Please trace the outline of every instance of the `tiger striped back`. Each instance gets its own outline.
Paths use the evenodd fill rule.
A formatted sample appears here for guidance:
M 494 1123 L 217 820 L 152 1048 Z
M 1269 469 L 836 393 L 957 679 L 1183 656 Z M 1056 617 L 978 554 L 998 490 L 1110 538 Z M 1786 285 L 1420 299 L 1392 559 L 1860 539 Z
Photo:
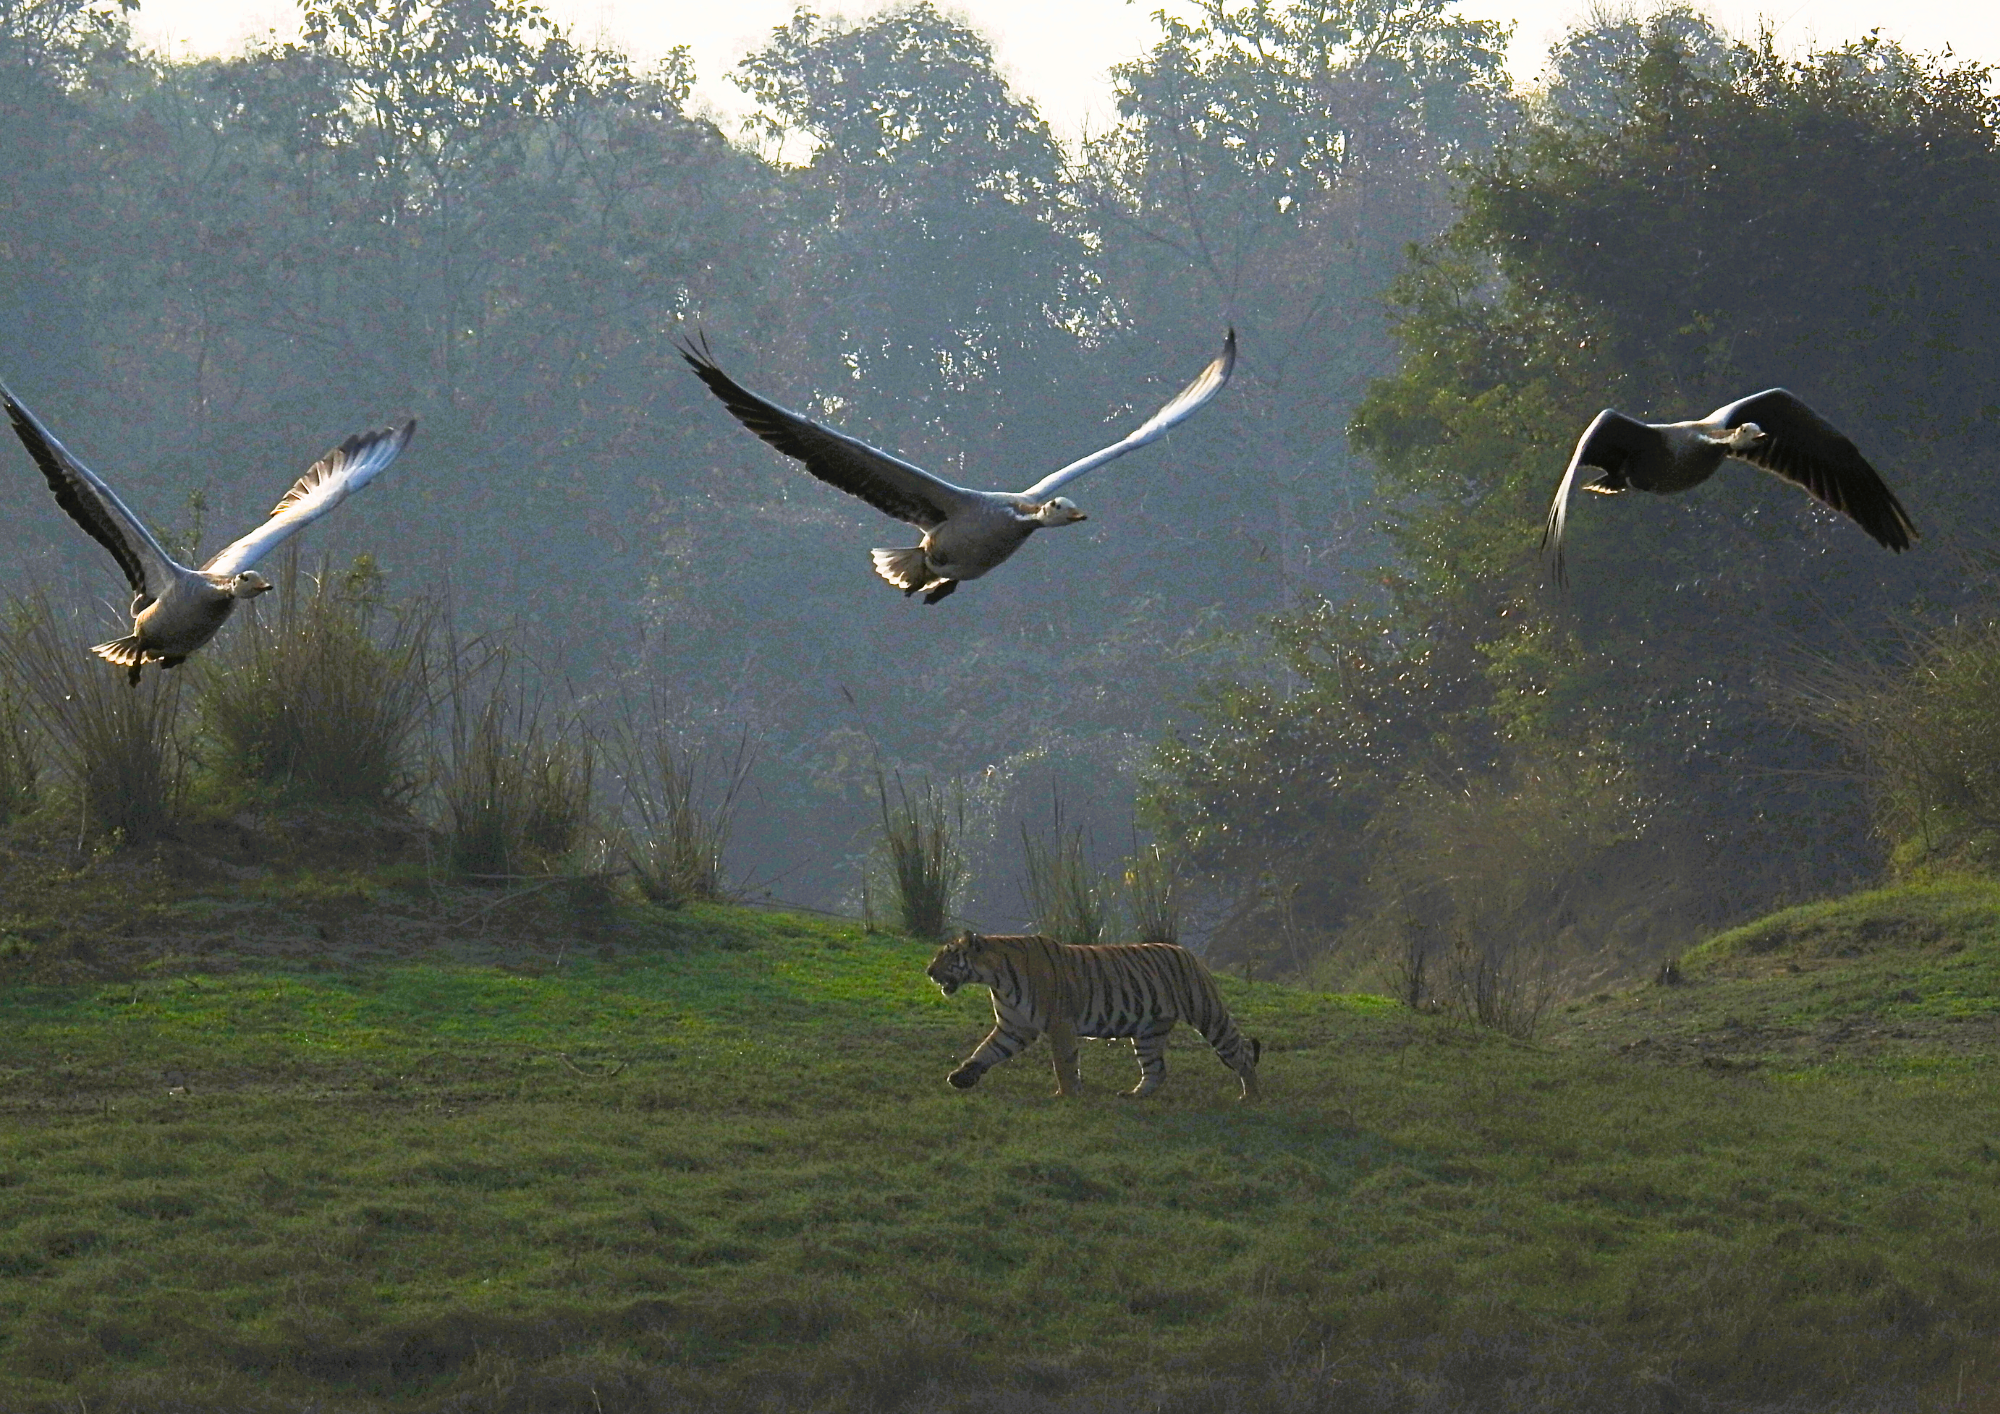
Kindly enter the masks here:
M 1051 1043 L 1059 1095 L 1071 1095 L 1080 1085 L 1076 1064 L 1078 1038 L 1130 1038 L 1143 1075 L 1132 1096 L 1149 1095 L 1165 1078 L 1165 1042 L 1174 1025 L 1185 1020 L 1203 1035 L 1224 1065 L 1239 1074 L 1244 1099 L 1258 1098 L 1256 1068 L 1262 1046 L 1239 1032 L 1203 963 L 1184 947 L 1164 943 L 1082 946 L 1061 944 L 1040 935 L 965 935 L 940 950 L 926 971 L 948 996 L 967 983 L 987 985 L 992 996 L 996 1026 L 948 1080 L 957 1088 L 971 1088 L 986 1070 L 1014 1057 L 1045 1032 Z

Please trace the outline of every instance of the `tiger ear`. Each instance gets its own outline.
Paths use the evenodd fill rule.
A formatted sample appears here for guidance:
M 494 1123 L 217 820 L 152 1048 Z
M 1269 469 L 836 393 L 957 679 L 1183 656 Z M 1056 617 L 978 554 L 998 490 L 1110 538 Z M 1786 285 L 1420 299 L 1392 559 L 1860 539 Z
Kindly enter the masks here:
M 969 950 L 976 950 L 983 940 L 972 930 L 967 929 L 961 932 L 953 945 Z

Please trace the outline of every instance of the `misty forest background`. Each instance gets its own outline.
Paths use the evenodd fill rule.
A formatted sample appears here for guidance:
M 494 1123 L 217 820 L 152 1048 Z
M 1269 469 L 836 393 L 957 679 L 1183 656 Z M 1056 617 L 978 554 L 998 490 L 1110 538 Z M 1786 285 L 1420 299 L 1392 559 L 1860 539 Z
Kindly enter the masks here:
M 1431 0 L 1203 6 L 1117 75 L 1122 122 L 1070 150 L 1004 84 L 980 35 L 924 3 L 851 26 L 804 8 L 736 71 L 760 115 L 740 134 L 692 113 L 685 55 L 649 71 L 584 47 L 516 0 L 305 0 L 301 42 L 180 63 L 132 49 L 117 7 L 80 0 L 0 0 L 0 370 L 19 396 L 178 545 L 214 549 L 260 515 L 311 457 L 352 431 L 417 414 L 418 441 L 383 483 L 312 533 L 309 563 L 374 556 L 389 596 L 446 595 L 460 631 L 509 639 L 554 703 L 657 693 L 716 769 L 746 740 L 756 763 L 736 817 L 731 876 L 776 898 L 854 910 L 879 824 L 876 771 L 962 796 L 973 858 L 960 913 L 989 929 L 1022 923 L 1021 830 L 1047 832 L 1056 800 L 1101 867 L 1154 840 L 1184 879 L 1195 938 L 1221 963 L 1341 984 L 1391 976 L 1436 949 L 1541 947 L 1577 984 L 1647 968 L 1716 925 L 1903 869 L 1983 863 L 2000 811 L 2000 639 L 1990 628 L 2000 382 L 2000 112 L 1987 71 L 1869 41 L 1798 59 L 1728 40 L 1689 11 L 1599 20 L 1558 47 L 1534 92 L 1509 86 L 1500 31 Z M 913 534 L 813 480 L 742 431 L 678 363 L 673 338 L 699 330 L 745 384 L 968 484 L 1014 489 L 1130 428 L 1211 358 L 1232 322 L 1243 352 L 1227 395 L 1173 437 L 1082 485 L 1089 525 L 1050 536 L 937 609 L 906 602 L 873 579 L 865 551 Z M 1535 555 L 1541 515 L 1576 434 L 1600 406 L 1681 418 L 1770 385 L 1789 386 L 1852 434 L 1904 498 L 1925 539 L 1898 559 L 1794 490 L 1738 468 L 1685 498 L 1592 500 L 1572 519 L 1572 593 L 1557 597 Z M 12 441 L 0 455 L 0 590 L 85 602 L 76 649 L 116 630 L 124 596 L 107 556 L 67 524 Z

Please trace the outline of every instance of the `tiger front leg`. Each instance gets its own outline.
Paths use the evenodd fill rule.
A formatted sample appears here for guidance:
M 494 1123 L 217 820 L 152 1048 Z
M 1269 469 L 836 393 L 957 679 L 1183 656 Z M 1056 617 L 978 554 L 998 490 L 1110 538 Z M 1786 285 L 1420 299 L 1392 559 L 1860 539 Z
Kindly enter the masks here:
M 1039 1033 L 1032 1030 L 1014 1030 L 997 1024 L 971 1055 L 947 1076 L 948 1083 L 954 1088 L 962 1090 L 973 1088 L 989 1069 L 1012 1058 L 1031 1043 Z
M 1058 1089 L 1055 1097 L 1066 1098 L 1079 1094 L 1082 1088 L 1080 1079 L 1078 1038 L 1073 1023 L 1058 1021 L 1050 1026 L 1047 1032 Z

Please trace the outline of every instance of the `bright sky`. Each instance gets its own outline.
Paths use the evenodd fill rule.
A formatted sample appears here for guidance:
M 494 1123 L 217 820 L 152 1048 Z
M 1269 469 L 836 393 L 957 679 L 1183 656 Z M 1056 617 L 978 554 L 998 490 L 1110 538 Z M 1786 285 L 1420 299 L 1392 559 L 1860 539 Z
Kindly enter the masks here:
M 1107 70 L 1146 51 L 1157 35 L 1154 10 L 1183 8 L 1181 0 L 946 0 L 941 7 L 968 21 L 993 43 L 998 64 L 1016 90 L 1030 96 L 1061 136 L 1107 128 L 1115 119 Z M 586 41 L 603 40 L 644 62 L 677 44 L 689 44 L 697 66 L 698 96 L 726 120 L 746 110 L 745 97 L 726 79 L 730 68 L 791 16 L 798 0 L 541 0 L 544 8 Z M 1750 38 L 1766 23 L 1790 50 L 1841 43 L 1879 26 L 1885 36 L 1930 53 L 1949 47 L 1961 57 L 2000 65 L 2000 4 L 1982 0 L 1708 0 L 1702 7 L 1732 34 Z M 133 26 L 142 42 L 174 54 L 233 53 L 252 37 L 295 34 L 296 9 L 275 0 L 144 0 Z M 1533 79 L 1551 45 L 1592 7 L 1590 0 L 1462 0 L 1461 12 L 1475 18 L 1514 20 L 1517 25 L 1510 61 L 1518 82 Z M 880 0 L 816 0 L 812 9 L 858 21 L 891 6 Z M 1614 0 L 1602 8 L 1625 8 Z

